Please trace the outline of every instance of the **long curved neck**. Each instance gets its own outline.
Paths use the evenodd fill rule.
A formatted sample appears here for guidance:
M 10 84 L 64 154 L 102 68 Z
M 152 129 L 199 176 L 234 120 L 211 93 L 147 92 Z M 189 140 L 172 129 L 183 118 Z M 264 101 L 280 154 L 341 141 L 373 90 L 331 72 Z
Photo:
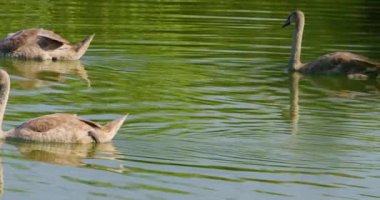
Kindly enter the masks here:
M 6 72 L 2 72 L 4 71 L 0 72 L 0 139 L 4 138 L 5 136 L 5 134 L 2 128 L 2 127 L 4 116 L 5 111 L 9 95 L 10 89 L 10 79 L 8 75 Z
M 304 18 L 303 14 L 298 14 L 296 19 L 295 28 L 293 35 L 292 47 L 291 54 L 288 65 L 288 70 L 291 71 L 297 71 L 302 67 L 301 58 L 301 53 L 302 41 L 304 25 Z

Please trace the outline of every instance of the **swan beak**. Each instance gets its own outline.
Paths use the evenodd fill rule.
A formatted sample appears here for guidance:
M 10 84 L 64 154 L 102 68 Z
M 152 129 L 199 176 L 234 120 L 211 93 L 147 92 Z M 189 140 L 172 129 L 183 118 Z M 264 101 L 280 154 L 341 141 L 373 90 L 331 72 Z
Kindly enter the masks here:
M 286 20 L 282 26 L 282 28 L 284 28 L 290 25 L 291 24 L 290 20 Z

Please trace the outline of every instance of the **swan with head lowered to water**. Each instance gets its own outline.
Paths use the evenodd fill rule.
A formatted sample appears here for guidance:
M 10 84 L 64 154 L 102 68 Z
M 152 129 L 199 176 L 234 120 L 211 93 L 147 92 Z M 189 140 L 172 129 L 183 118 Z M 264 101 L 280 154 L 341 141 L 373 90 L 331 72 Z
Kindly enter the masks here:
M 81 58 L 88 48 L 94 36 L 94 34 L 87 37 L 83 40 L 76 44 L 72 44 L 68 41 L 59 35 L 51 31 L 40 28 L 32 28 L 19 31 L 15 33 L 11 33 L 5 38 L 0 40 L 0 51 L 4 56 L 14 58 L 24 59 L 47 60 L 77 60 Z
M 293 34 L 293 38 L 291 54 L 288 65 L 288 71 L 294 71 L 299 72 L 305 74 L 318 74 L 335 75 L 339 74 L 346 75 L 350 78 L 359 79 L 376 78 L 380 73 L 380 63 L 373 61 L 366 57 L 348 52 L 335 52 L 328 54 L 324 55 L 309 63 L 305 64 L 301 63 L 300 57 L 301 57 L 302 38 L 303 34 L 305 20 L 304 15 L 302 11 L 297 10 L 291 13 L 283 25 L 284 28 L 292 23 L 295 23 L 295 29 Z
M 74 114 L 68 114 L 60 113 L 47 115 L 32 119 L 11 130 L 7 131 L 2 131 L 2 124 L 10 90 L 10 79 L 8 73 L 5 71 L 0 69 L 0 139 L 15 139 L 39 142 L 60 143 L 102 143 L 111 141 L 127 117 L 126 115 L 103 126 L 91 121 L 83 119 Z

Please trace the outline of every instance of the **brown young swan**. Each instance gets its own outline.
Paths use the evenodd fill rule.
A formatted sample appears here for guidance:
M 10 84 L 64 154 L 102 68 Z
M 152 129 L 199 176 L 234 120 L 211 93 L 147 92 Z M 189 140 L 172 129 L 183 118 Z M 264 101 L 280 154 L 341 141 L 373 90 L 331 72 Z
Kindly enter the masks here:
M 93 122 L 80 118 L 74 114 L 54 114 L 42 116 L 25 122 L 14 129 L 7 131 L 2 131 L 2 124 L 10 89 L 10 79 L 8 73 L 0 68 L 0 139 L 16 139 L 40 142 L 59 143 L 102 143 L 111 141 L 127 117 L 126 115 L 103 126 Z
M 300 59 L 301 55 L 302 39 L 305 19 L 302 11 L 297 10 L 291 13 L 283 25 L 284 28 L 292 23 L 295 23 L 295 29 L 293 34 L 293 38 L 291 54 L 288 65 L 288 71 L 295 71 L 306 74 L 341 74 L 346 75 L 350 78 L 375 78 L 379 75 L 380 69 L 380 64 L 362 56 L 347 52 L 336 52 L 324 55 L 313 61 L 309 63 L 305 64 L 301 63 Z
M 18 32 L 9 34 L 6 38 L 0 40 L 0 52 L 5 56 L 14 58 L 25 59 L 48 60 L 77 60 L 81 58 L 88 48 L 94 36 L 94 34 L 85 38 L 84 40 L 76 44 L 72 44 L 68 41 L 57 34 L 51 31 L 39 28 L 32 28 L 19 31 Z

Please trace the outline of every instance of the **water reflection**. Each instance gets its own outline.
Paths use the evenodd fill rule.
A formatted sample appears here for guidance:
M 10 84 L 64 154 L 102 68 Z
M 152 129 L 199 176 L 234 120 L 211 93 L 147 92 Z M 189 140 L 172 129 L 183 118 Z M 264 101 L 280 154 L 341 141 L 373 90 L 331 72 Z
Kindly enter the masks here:
M 315 76 L 317 77 L 311 77 L 309 78 L 313 85 L 314 86 L 325 90 L 329 93 L 334 96 L 345 98 L 353 98 L 361 94 L 380 94 L 380 87 L 379 80 L 374 79 L 364 80 L 354 80 L 343 77 Z
M 296 72 L 293 72 L 295 73 L 290 74 L 289 79 L 290 79 L 289 83 L 290 97 L 290 111 L 292 130 L 292 134 L 296 134 L 298 133 L 299 113 L 299 80 L 300 80 L 302 76 L 300 73 Z
M 45 143 L 19 142 L 8 142 L 16 146 L 20 153 L 27 158 L 31 160 L 44 162 L 52 164 L 68 165 L 73 166 L 84 166 L 83 159 L 92 158 L 96 157 L 99 159 L 115 159 L 119 153 L 113 145 L 112 143 L 92 144 L 61 144 L 57 143 L 53 144 Z
M 0 158 L 0 197 L 1 199 L 4 193 L 4 177 L 3 168 L 2 161 Z M 2 141 L 0 141 L 0 147 L 2 146 L 4 142 Z
M 356 102 L 348 101 L 356 99 L 360 102 L 360 98 L 372 95 L 376 96 L 380 94 L 380 84 L 378 80 L 371 79 L 367 80 L 353 80 L 345 77 L 327 76 L 304 76 L 297 72 L 295 72 L 289 75 L 290 106 L 290 114 L 292 134 L 296 134 L 299 130 L 300 112 L 300 80 L 304 80 L 303 84 L 308 92 L 304 96 L 305 103 L 319 104 L 323 100 L 318 100 L 314 98 L 319 98 L 326 96 L 325 100 L 329 107 L 334 108 L 338 105 L 346 107 L 348 106 L 345 102 L 350 104 L 349 106 L 353 106 Z M 314 97 L 310 98 L 309 95 L 317 95 Z
M 106 114 L 128 109 L 135 118 L 114 144 L 121 153 L 93 150 L 97 147 L 53 147 L 48 150 L 28 144 L 16 144 L 6 150 L 4 169 L 6 186 L 3 199 L 41 199 L 54 195 L 55 199 L 187 199 L 257 199 L 327 199 L 366 199 L 364 195 L 378 196 L 380 156 L 378 152 L 379 140 L 379 100 L 375 86 L 366 81 L 339 80 L 335 77 L 305 77 L 298 79 L 283 73 L 289 54 L 289 32 L 280 29 L 280 25 L 292 9 L 297 8 L 305 11 L 309 17 L 310 27 L 307 23 L 304 60 L 309 60 L 327 52 L 345 50 L 375 58 L 379 55 L 377 13 L 380 4 L 375 1 L 348 1 L 332 8 L 327 1 L 267 1 L 185 1 L 181 0 L 147 1 L 34 1 L 23 7 L 20 0 L 3 4 L 3 25 L 0 29 L 2 35 L 27 24 L 46 27 L 65 34 L 72 41 L 78 40 L 90 31 L 97 34 L 94 44 L 82 60 L 88 67 L 93 85 L 92 89 L 83 89 L 77 75 L 67 75 L 63 88 L 48 72 L 38 74 L 37 79 L 53 79 L 54 87 L 31 91 L 20 90 L 20 82 L 26 80 L 13 64 L 2 63 L 13 76 L 14 90 L 5 123 L 9 128 L 17 125 L 22 120 L 49 112 L 74 112 L 101 121 L 113 117 Z M 291 127 L 296 135 L 283 134 L 290 132 Z M 56 162 L 70 164 L 44 164 Z M 285 111 L 284 118 L 279 111 Z
M 23 87 L 28 88 L 34 88 L 47 87 L 53 85 L 55 81 L 61 83 L 65 81 L 65 75 L 72 75 L 80 77 L 86 84 L 88 87 L 91 84 L 86 70 L 83 64 L 79 61 L 53 61 L 49 60 L 43 61 L 17 60 L 13 60 L 7 59 L 3 65 L 8 68 L 16 70 L 16 73 L 28 79 L 21 83 Z

